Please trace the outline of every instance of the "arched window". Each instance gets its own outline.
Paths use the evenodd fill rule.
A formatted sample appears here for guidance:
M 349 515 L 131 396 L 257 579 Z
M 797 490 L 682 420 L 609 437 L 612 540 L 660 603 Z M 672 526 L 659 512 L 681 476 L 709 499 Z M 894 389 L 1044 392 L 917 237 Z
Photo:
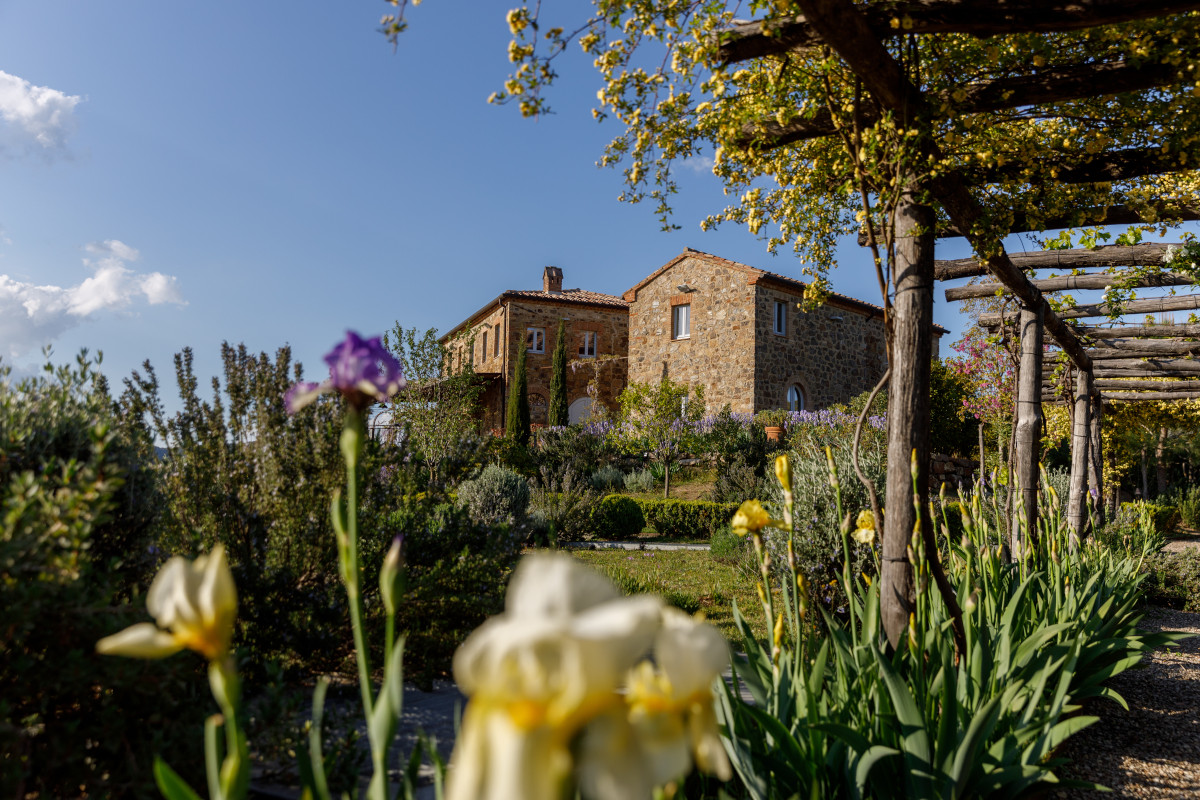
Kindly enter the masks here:
M 805 398 L 803 390 L 798 384 L 792 384 L 787 391 L 787 406 L 790 411 L 802 411 L 805 407 Z

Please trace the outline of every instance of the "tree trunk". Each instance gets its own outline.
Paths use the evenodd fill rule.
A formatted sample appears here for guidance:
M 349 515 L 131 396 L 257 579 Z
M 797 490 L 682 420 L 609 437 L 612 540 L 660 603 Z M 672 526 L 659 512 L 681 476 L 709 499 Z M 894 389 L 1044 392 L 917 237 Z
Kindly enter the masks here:
M 1103 470 L 1103 445 L 1102 432 L 1103 402 L 1098 394 L 1093 396 L 1090 414 L 1089 471 L 1089 493 L 1092 499 L 1095 517 L 1095 526 L 1101 526 L 1105 524 L 1105 512 Z
M 1020 345 L 1021 349 L 1015 427 L 1015 486 L 1020 492 L 1020 499 L 1013 516 L 1011 531 L 1011 556 L 1019 559 L 1026 548 L 1025 536 L 1031 545 L 1037 542 L 1037 497 L 1039 480 L 1040 440 L 1042 425 L 1041 386 L 1042 380 L 1043 322 L 1042 306 L 1022 308 L 1020 315 Z
M 1141 460 L 1141 500 L 1149 500 L 1148 487 L 1148 471 L 1146 445 L 1143 443 L 1140 450 Z
M 902 195 L 896 213 L 894 329 L 890 358 L 891 378 L 888 396 L 889 438 L 887 456 L 886 502 L 881 569 L 881 616 L 890 646 L 898 647 L 907 630 L 908 619 L 914 608 L 913 568 L 906 555 L 917 519 L 914 503 L 914 479 L 910 469 L 916 466 L 916 502 L 925 510 L 927 495 L 927 474 L 929 458 L 929 413 L 933 315 L 934 212 L 930 207 L 916 203 L 910 188 Z
M 664 463 L 664 499 L 669 499 L 670 483 L 670 461 Z
M 1156 490 L 1156 498 L 1162 498 L 1167 494 L 1168 484 L 1168 468 L 1166 457 L 1167 428 L 1160 426 L 1155 450 L 1156 472 L 1157 483 Z
M 1091 387 L 1091 373 L 1081 370 L 1077 372 L 1074 399 L 1074 416 L 1072 424 L 1072 436 L 1070 484 L 1067 519 L 1071 532 L 1071 547 L 1076 547 L 1085 530 L 1086 514 L 1087 479 L 1089 467 L 1089 457 L 1090 427 L 1089 418 Z

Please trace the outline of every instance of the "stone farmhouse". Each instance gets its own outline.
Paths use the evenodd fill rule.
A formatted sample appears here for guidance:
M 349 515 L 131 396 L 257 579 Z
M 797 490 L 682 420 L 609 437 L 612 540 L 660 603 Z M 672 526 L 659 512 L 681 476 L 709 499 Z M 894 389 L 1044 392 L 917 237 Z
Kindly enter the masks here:
M 628 303 L 619 297 L 580 289 L 562 289 L 563 270 L 550 265 L 543 270 L 543 290 L 507 290 L 444 335 L 441 341 L 450 348 L 454 364 L 460 363 L 467 348 L 474 370 L 486 387 L 480 399 L 483 428 L 495 431 L 503 430 L 507 395 L 520 347 L 526 348 L 526 368 L 532 424 L 543 425 L 547 422 L 551 361 L 560 320 L 565 321 L 568 359 L 584 362 L 584 368 L 567 369 L 567 388 L 571 422 L 578 422 L 590 415 L 591 403 L 586 387 L 596 377 L 599 400 L 611 406 L 626 384 L 628 341 Z M 471 335 L 464 340 L 460 335 L 469 329 Z
M 583 368 L 568 371 L 568 394 L 572 423 L 586 418 L 590 411 L 587 384 L 596 378 L 598 399 L 611 408 L 628 381 L 653 383 L 668 375 L 675 382 L 703 386 L 706 405 L 712 412 L 728 404 L 734 412 L 754 413 L 767 409 L 814 410 L 845 401 L 873 387 L 887 367 L 882 307 L 833 292 L 820 308 L 806 313 L 797 308 L 807 286 L 802 281 L 688 248 L 619 297 L 578 289 L 562 290 L 563 272 L 557 267 L 545 267 L 542 291 L 508 290 L 442 337 L 448 343 L 465 330 L 473 331 L 473 340 L 452 345 L 459 359 L 469 343 L 474 369 L 486 383 L 481 412 L 485 428 L 502 429 L 507 390 L 519 347 L 525 347 L 532 423 L 546 423 L 552 353 L 559 320 L 566 320 L 569 358 L 580 361 Z M 934 353 L 947 329 L 934 325 Z

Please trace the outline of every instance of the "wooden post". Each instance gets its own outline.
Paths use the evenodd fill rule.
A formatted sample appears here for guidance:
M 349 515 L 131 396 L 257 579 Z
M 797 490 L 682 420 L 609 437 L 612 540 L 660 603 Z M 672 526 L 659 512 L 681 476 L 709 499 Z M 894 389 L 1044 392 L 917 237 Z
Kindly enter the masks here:
M 1041 391 L 1043 350 L 1043 312 L 1040 304 L 1033 308 L 1021 307 L 1019 328 L 1020 342 L 1020 363 L 1018 377 L 1018 394 L 1016 407 L 1014 460 L 1016 484 L 1020 490 L 1020 499 L 1013 513 L 1011 532 L 1011 556 L 1019 559 L 1027 546 L 1021 531 L 1028 536 L 1031 544 L 1036 544 L 1037 532 L 1037 496 L 1039 480 L 1040 442 L 1042 423 Z
M 1077 372 L 1074 399 L 1074 413 L 1072 423 L 1072 434 L 1070 488 L 1068 502 L 1067 522 L 1071 530 L 1071 546 L 1076 546 L 1085 529 L 1086 518 L 1087 475 L 1089 467 L 1089 459 L 1088 455 L 1090 435 L 1089 414 L 1092 376 L 1089 371 L 1081 370 Z
M 1094 392 L 1091 399 L 1090 423 L 1089 460 L 1089 491 L 1093 498 L 1093 505 L 1096 525 L 1103 525 L 1105 521 L 1105 512 L 1103 474 L 1103 444 L 1101 432 L 1101 427 L 1103 415 L 1103 402 L 1099 392 Z
M 915 201 L 911 188 L 902 195 L 895 215 L 895 293 L 890 361 L 891 377 L 888 395 L 888 438 L 886 492 L 881 573 L 881 617 L 890 646 L 897 648 L 905 635 L 914 604 L 913 569 L 906 555 L 916 522 L 911 465 L 915 450 L 918 496 L 922 508 L 926 507 L 929 448 L 929 398 L 932 350 L 934 235 L 935 215 L 932 209 Z

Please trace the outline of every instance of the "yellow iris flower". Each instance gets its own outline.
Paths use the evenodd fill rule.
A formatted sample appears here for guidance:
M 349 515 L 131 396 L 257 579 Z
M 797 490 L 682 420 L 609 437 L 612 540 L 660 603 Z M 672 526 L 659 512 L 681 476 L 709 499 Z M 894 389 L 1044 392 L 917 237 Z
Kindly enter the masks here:
M 734 533 L 740 536 L 745 536 L 751 532 L 756 532 L 765 527 L 777 525 L 757 499 L 743 501 L 731 521 L 731 526 Z
M 98 653 L 152 659 L 165 657 L 186 648 L 194 650 L 213 663 L 228 654 L 237 607 L 236 589 L 223 546 L 217 545 L 211 552 L 192 561 L 179 557 L 169 559 L 153 580 L 147 595 L 147 608 L 157 623 L 138 623 L 116 634 L 101 639 L 96 646 Z

